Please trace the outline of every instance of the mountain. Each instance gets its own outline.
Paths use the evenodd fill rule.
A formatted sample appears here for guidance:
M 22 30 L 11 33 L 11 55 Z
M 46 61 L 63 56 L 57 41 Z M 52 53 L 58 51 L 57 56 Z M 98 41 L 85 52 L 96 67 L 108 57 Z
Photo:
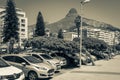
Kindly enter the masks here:
M 49 28 L 51 32 L 58 32 L 60 28 L 61 29 L 71 30 L 75 29 L 75 22 L 74 24 L 75 19 L 78 15 L 77 10 L 75 8 L 71 8 L 67 14 L 64 18 L 56 22 L 46 25 L 46 28 Z M 98 28 L 111 31 L 120 31 L 120 29 L 109 24 L 102 22 L 91 19 L 85 18 L 83 18 L 83 26 L 91 27 L 96 28 Z M 29 27 L 31 31 L 32 30 L 34 30 L 32 29 L 36 26 L 34 25 L 33 25 Z
M 48 26 L 45 26 L 51 30 L 51 32 L 58 32 L 59 29 L 65 29 L 69 30 L 70 28 L 74 29 L 75 28 L 75 24 L 74 21 L 75 19 L 78 15 L 77 10 L 74 8 L 70 9 L 70 10 L 66 16 L 62 19 L 54 23 L 46 25 Z M 94 27 L 94 28 L 98 28 L 111 31 L 120 31 L 120 29 L 113 26 L 109 24 L 107 24 L 103 22 L 98 21 L 91 19 L 83 18 L 83 26 Z

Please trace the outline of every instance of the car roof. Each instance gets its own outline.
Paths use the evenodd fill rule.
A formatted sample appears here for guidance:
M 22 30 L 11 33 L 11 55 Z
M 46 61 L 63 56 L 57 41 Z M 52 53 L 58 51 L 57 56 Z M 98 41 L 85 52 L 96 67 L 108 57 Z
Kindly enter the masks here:
M 32 52 L 28 53 L 24 53 L 27 54 L 47 54 L 45 53 L 35 52 Z
M 23 54 L 4 54 L 6 55 L 1 55 L 1 57 L 6 56 L 19 56 L 20 57 L 27 56 L 29 55 Z

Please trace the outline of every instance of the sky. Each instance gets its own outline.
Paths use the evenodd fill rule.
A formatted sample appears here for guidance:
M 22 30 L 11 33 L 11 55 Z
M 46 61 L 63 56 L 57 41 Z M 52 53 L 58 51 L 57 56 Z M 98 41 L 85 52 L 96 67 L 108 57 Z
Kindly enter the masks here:
M 68 12 L 71 8 L 76 8 L 76 9 L 80 15 L 80 2 L 83 0 L 14 0 L 17 8 L 19 8 L 26 12 L 26 16 L 28 17 L 28 24 L 31 25 L 36 23 L 36 19 L 39 11 L 41 11 L 45 22 L 51 23 L 56 22 L 61 19 L 65 17 Z M 94 19 L 95 20 L 104 22 L 120 28 L 120 0 L 91 0 L 91 1 L 83 6 L 84 10 L 83 12 L 83 16 L 90 19 Z M 6 4 L 6 0 L 0 0 L 0 6 L 5 6 Z

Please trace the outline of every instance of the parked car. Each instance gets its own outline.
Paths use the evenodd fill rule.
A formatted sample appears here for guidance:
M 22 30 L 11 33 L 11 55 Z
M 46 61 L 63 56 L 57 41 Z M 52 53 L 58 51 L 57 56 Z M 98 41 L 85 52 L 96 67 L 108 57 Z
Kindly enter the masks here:
M 26 77 L 28 77 L 29 80 L 35 80 L 39 78 L 48 78 L 53 76 L 54 72 L 54 68 L 51 66 L 47 64 L 43 63 L 43 61 L 35 57 L 30 55 L 20 54 L 9 54 L 7 55 L 3 55 L 2 58 L 7 61 L 11 64 L 23 70 L 24 73 Z
M 54 58 L 59 60 L 60 62 L 61 60 L 61 67 L 65 67 L 67 65 L 67 61 L 66 58 L 59 56 L 58 56 L 55 54 L 50 54 L 50 56 Z
M 82 65 L 86 65 L 91 62 L 90 57 L 86 56 L 86 54 L 82 53 L 81 54 L 81 63 Z M 80 59 L 79 53 L 74 53 L 74 54 L 77 58 L 75 59 Z
M 63 53 L 52 53 L 51 56 L 54 57 L 57 55 L 59 57 L 65 58 L 62 60 L 65 60 L 66 64 L 65 67 L 74 66 L 79 66 L 79 59 L 80 61 L 79 53 L 67 53 L 69 54 Z M 90 58 L 84 54 L 82 52 L 81 57 L 81 64 L 86 65 L 86 64 L 91 62 Z M 93 56 L 90 56 L 95 59 L 97 59 Z
M 0 57 L 0 80 L 24 80 L 25 79 L 24 72 L 23 74 L 22 70 L 19 69 L 13 66 L 12 66 L 6 62 L 2 59 Z
M 97 59 L 96 56 L 92 55 L 91 56 L 94 61 L 98 60 Z
M 95 56 L 98 60 L 103 59 L 109 59 L 109 57 L 108 53 L 99 51 L 94 50 L 96 51 L 91 52 L 91 54 Z
M 55 71 L 60 71 L 61 67 L 61 63 L 63 62 L 58 61 L 60 60 L 55 59 L 49 55 L 44 53 L 37 53 L 33 52 L 35 53 L 28 53 L 28 54 L 40 59 L 46 62 L 47 62 L 54 67 Z
M 87 64 L 92 62 L 92 60 L 94 61 L 96 61 L 97 59 L 95 56 L 90 54 L 90 56 L 87 56 L 85 53 L 83 53 L 81 55 L 82 64 L 87 65 Z M 91 60 L 91 59 L 93 59 Z M 84 58 L 83 57 L 84 57 Z M 91 58 L 90 58 L 91 57 Z
M 64 67 L 65 67 L 78 66 L 79 64 L 79 58 L 75 56 L 77 55 L 75 55 L 71 53 L 72 54 L 68 53 L 69 54 L 65 53 L 51 53 L 50 55 L 53 57 L 55 57 L 56 54 L 59 58 L 60 57 L 64 58 L 65 63 Z

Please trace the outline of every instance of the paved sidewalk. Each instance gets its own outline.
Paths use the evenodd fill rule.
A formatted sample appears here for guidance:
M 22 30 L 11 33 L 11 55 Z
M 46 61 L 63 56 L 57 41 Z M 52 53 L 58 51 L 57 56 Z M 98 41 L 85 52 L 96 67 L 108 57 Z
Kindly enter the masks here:
M 70 71 L 68 71 L 68 72 L 53 78 L 53 79 L 50 80 L 120 80 L 120 55 L 117 56 L 113 58 L 115 59 L 108 60 L 110 61 L 104 60 L 97 61 L 95 62 L 96 66 L 86 65 L 88 66 L 83 66 L 80 68 L 76 68 Z

